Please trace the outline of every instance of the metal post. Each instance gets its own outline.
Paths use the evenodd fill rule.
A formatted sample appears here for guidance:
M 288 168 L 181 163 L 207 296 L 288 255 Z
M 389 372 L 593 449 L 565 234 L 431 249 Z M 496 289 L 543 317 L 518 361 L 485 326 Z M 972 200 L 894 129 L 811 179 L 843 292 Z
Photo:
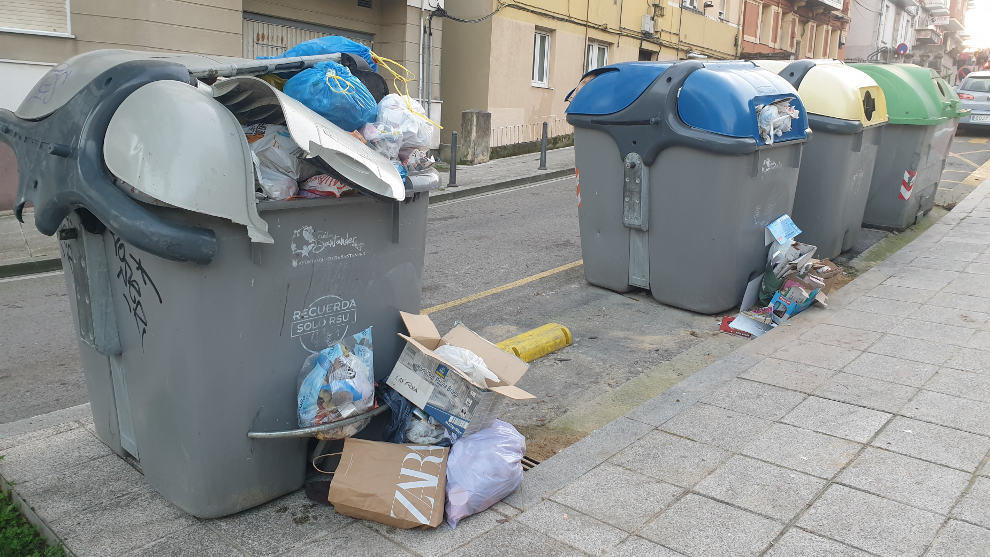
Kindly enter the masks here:
M 546 158 L 548 135 L 548 123 L 543 121 L 542 130 L 541 150 L 540 157 L 540 162 L 538 170 L 547 170 L 547 158 Z
M 447 187 L 456 187 L 456 170 L 458 155 L 457 147 L 458 131 L 452 131 L 450 150 L 449 178 Z

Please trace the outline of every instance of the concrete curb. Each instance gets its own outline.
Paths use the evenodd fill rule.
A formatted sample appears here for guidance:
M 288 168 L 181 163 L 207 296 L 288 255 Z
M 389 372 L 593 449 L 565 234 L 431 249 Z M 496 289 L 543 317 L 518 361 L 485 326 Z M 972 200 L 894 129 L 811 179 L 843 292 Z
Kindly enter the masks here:
M 544 172 L 529 176 L 481 186 L 460 188 L 456 186 L 448 190 L 430 196 L 430 203 L 434 203 L 467 197 L 504 189 L 570 176 L 574 174 L 576 168 L 572 167 L 564 169 Z M 61 259 L 58 257 L 47 259 L 40 259 L 5 265 L 0 265 L 0 278 L 6 278 L 58 270 L 62 268 Z
M 61 258 L 57 257 L 46 259 L 39 259 L 12 264 L 0 265 L 0 279 L 12 277 L 58 270 L 62 268 Z
M 434 194 L 430 195 L 430 203 L 434 203 L 472 196 L 493 191 L 515 187 L 574 175 L 575 167 L 543 172 L 533 175 L 475 187 L 464 187 L 456 186 Z

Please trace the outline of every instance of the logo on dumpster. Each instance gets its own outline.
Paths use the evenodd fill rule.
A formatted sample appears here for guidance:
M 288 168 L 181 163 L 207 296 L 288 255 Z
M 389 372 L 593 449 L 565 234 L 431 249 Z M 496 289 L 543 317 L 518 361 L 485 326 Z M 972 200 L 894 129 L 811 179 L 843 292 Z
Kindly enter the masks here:
M 352 299 L 348 300 L 334 295 L 327 295 L 316 299 L 304 308 L 292 311 L 290 323 L 290 338 L 299 338 L 301 346 L 310 352 L 318 352 L 339 342 L 347 333 L 350 326 L 356 324 L 357 318 L 357 306 L 356 301 Z
M 780 167 L 781 167 L 781 163 L 777 161 L 770 159 L 764 159 L 761 169 L 761 173 L 765 174 L 766 173 L 775 170 Z
M 305 226 L 293 231 L 291 242 L 292 258 L 292 266 L 308 265 L 327 262 L 331 262 L 365 256 L 365 244 L 359 241 L 357 235 L 346 233 L 342 235 L 334 232 L 318 230 L 311 226 Z

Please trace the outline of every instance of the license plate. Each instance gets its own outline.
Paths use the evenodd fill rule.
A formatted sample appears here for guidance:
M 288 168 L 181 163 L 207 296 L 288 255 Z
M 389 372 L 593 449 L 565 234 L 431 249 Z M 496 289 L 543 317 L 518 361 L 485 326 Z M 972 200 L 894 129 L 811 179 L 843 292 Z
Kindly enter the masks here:
M 975 122 L 990 121 L 990 114 L 981 114 L 979 115 L 972 115 L 971 117 L 971 121 Z

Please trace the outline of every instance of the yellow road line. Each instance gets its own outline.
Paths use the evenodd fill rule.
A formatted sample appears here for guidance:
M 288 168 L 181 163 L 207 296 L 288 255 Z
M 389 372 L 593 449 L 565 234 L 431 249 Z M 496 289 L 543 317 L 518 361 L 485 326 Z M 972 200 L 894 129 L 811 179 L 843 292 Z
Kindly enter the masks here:
M 425 315 L 451 308 L 509 290 L 559 273 L 582 265 L 584 260 L 579 260 L 546 271 L 529 276 L 519 280 L 462 298 L 449 302 L 430 307 L 422 310 L 420 313 Z
M 967 141 L 970 143 L 984 144 L 988 142 L 988 138 L 971 138 Z
M 969 164 L 975 168 L 979 168 L 979 165 L 957 154 L 953 153 L 949 153 L 949 155 L 957 158 Z

